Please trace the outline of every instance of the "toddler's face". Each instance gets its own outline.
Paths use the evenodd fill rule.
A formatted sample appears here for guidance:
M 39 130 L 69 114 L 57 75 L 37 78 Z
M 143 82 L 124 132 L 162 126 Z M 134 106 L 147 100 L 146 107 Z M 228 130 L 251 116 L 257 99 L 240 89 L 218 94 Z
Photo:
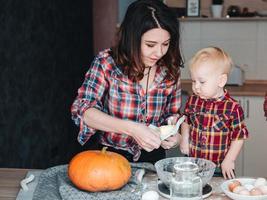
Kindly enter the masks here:
M 192 82 L 192 89 L 195 94 L 204 99 L 218 98 L 219 97 L 223 95 L 224 91 L 223 92 L 223 87 L 220 87 L 220 82 L 222 74 L 222 73 L 218 71 L 212 62 L 207 61 L 205 62 L 201 62 L 197 64 L 190 69 L 190 71 Z

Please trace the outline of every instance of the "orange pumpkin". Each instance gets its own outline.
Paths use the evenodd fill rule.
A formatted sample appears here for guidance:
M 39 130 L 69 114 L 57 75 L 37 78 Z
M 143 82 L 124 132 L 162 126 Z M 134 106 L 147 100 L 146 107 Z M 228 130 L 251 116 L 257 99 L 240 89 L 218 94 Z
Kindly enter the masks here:
M 107 147 L 103 147 L 102 151 L 94 150 L 90 150 L 79 153 L 73 157 L 69 164 L 68 171 L 68 175 L 73 184 L 80 189 L 89 191 L 93 192 L 102 191 L 107 191 L 119 189 L 127 183 L 131 176 L 131 168 L 130 164 L 126 158 L 121 155 L 117 153 L 106 151 Z

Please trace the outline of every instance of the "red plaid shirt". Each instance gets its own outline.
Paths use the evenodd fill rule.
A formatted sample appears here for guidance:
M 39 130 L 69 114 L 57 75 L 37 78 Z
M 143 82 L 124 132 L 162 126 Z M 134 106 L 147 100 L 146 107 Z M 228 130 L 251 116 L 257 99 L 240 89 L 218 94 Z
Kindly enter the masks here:
M 139 83 L 129 80 L 127 76 L 123 74 L 120 68 L 115 64 L 113 59 L 109 53 L 109 48 L 107 50 L 100 52 L 95 58 L 85 76 L 85 79 L 78 91 L 78 95 L 75 100 L 71 108 L 72 118 L 76 124 L 80 127 L 80 131 L 78 135 L 78 140 L 82 145 L 86 143 L 92 135 L 96 133 L 97 130 L 91 128 L 84 123 L 83 119 L 83 115 L 86 110 L 93 107 L 98 109 L 110 115 L 121 119 L 130 120 L 137 122 L 159 126 L 165 123 L 169 117 L 174 116 L 178 117 L 178 113 L 181 105 L 181 96 L 180 79 L 176 85 L 172 85 L 172 81 L 162 81 L 166 74 L 166 68 L 158 68 L 153 82 L 148 91 L 147 98 L 145 92 Z M 115 148 L 125 150 L 134 155 L 133 159 L 137 161 L 141 153 L 139 145 L 135 142 L 133 138 L 125 134 L 121 134 L 110 132 L 97 131 L 100 135 L 100 142 L 105 145 L 114 147 Z M 147 105 L 147 113 L 146 110 L 146 103 Z
M 243 111 L 240 105 L 234 99 L 230 97 L 229 93 L 225 91 L 224 95 L 217 99 L 213 99 L 205 100 L 195 95 L 190 96 L 187 101 L 185 109 L 186 121 L 190 126 L 190 156 L 202 158 L 207 159 L 212 161 L 219 166 L 224 159 L 229 149 L 232 140 L 244 139 L 248 138 L 248 131 L 244 123 L 244 116 Z

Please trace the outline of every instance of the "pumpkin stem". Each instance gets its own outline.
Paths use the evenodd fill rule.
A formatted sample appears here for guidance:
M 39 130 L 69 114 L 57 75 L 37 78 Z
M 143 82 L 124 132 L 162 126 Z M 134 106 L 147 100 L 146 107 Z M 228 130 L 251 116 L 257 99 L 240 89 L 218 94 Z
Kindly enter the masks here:
M 101 151 L 104 155 L 105 154 L 108 147 L 103 147 Z

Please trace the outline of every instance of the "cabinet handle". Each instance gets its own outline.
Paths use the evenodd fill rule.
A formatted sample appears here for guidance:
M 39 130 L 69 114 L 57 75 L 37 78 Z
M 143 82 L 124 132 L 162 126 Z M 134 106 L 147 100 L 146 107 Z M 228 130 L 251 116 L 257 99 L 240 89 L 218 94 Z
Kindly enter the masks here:
M 249 100 L 247 100 L 247 105 L 246 108 L 247 106 L 246 112 L 247 110 L 246 117 L 249 118 Z

